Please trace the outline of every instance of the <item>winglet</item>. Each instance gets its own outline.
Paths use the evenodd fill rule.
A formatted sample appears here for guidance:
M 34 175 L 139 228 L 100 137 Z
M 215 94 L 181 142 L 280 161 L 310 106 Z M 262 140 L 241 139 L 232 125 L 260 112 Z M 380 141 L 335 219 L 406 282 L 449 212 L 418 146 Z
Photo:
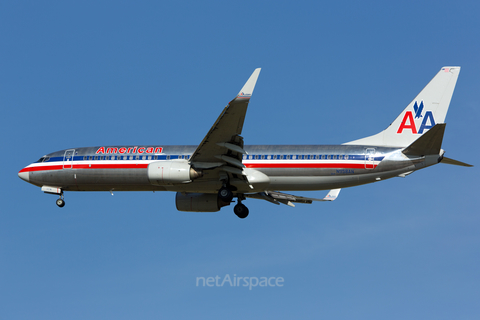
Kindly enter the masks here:
M 243 87 L 240 91 L 235 99 L 250 99 L 254 90 L 255 85 L 257 81 L 261 68 L 258 68 L 254 70 L 254 71 Z
M 342 189 L 333 189 L 322 199 L 325 201 L 334 201 L 338 196 L 341 190 Z

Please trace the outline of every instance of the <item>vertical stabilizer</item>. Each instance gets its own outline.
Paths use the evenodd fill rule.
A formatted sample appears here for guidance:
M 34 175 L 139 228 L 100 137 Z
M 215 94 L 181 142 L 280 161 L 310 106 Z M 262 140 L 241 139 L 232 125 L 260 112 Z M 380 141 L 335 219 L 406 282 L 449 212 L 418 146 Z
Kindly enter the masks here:
M 437 74 L 393 122 L 387 129 L 375 135 L 346 143 L 348 145 L 371 145 L 380 146 L 403 147 L 408 146 L 437 124 L 444 122 L 458 77 L 460 71 L 460 67 L 443 67 Z

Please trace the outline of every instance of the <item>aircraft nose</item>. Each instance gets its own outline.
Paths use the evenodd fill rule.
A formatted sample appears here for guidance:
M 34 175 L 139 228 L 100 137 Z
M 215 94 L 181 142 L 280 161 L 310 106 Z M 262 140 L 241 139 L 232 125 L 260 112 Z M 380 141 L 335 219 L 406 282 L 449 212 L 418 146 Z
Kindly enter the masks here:
M 29 172 L 26 172 L 21 170 L 18 174 L 19 178 L 20 178 L 25 181 L 28 182 L 29 182 Z

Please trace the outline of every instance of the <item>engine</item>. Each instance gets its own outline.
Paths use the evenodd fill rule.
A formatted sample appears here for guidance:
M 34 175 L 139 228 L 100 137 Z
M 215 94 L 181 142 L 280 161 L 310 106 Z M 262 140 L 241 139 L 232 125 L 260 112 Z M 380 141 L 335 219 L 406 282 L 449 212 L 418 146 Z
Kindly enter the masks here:
M 177 183 L 188 183 L 197 178 L 202 177 L 202 172 L 197 170 L 193 169 L 187 161 L 158 161 L 149 164 L 148 169 L 148 178 L 151 184 L 156 185 L 161 185 Z
M 176 192 L 176 207 L 178 211 L 197 212 L 215 212 L 219 211 L 221 207 L 226 206 L 231 204 L 219 201 L 218 194 L 191 193 L 184 193 Z

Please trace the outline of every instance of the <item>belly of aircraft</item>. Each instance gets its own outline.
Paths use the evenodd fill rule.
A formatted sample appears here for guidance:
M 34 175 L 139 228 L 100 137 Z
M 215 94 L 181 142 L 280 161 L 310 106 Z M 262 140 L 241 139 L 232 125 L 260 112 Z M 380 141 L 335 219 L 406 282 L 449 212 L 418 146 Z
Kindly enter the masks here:
M 148 178 L 147 169 L 69 169 L 35 172 L 30 172 L 30 182 L 39 186 L 47 185 L 59 187 L 66 191 L 169 191 L 215 193 L 222 187 L 222 182 L 214 180 L 195 180 L 189 183 L 157 185 L 152 185 Z M 231 184 L 237 188 L 237 192 L 245 193 L 269 190 L 285 191 L 316 190 L 325 190 L 335 188 L 344 188 L 369 183 L 395 176 L 406 170 L 400 169 L 396 172 L 389 171 L 384 173 L 365 169 L 336 169 L 332 168 L 324 169 L 275 169 L 267 168 L 258 170 L 267 175 L 270 179 L 268 186 L 262 185 L 259 190 L 254 184 L 249 185 L 244 179 L 237 178 L 231 179 Z

